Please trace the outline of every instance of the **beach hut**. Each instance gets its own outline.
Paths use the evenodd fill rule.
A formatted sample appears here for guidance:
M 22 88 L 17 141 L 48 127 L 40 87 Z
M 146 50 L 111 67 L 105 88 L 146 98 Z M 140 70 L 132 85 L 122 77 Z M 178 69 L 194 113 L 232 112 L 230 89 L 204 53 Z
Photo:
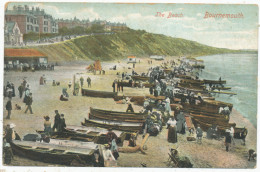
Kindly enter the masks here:
M 164 60 L 165 56 L 159 55 L 151 55 L 150 58 L 156 60 Z
M 6 66 L 9 66 L 9 68 L 17 68 L 21 65 L 26 65 L 30 66 L 35 65 L 47 65 L 48 63 L 48 57 L 44 54 L 35 49 L 19 49 L 5 48 L 4 53 L 4 62 Z
M 136 56 L 128 56 L 127 61 L 127 63 L 136 63 Z

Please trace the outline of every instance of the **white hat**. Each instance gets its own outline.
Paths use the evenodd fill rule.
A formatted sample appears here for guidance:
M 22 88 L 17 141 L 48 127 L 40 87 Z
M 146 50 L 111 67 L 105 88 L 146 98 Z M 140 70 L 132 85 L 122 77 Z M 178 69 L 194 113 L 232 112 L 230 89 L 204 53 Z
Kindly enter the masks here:
M 7 143 L 6 142 L 5 147 L 11 147 L 9 143 Z
M 12 123 L 10 124 L 10 128 L 14 128 L 16 125 Z

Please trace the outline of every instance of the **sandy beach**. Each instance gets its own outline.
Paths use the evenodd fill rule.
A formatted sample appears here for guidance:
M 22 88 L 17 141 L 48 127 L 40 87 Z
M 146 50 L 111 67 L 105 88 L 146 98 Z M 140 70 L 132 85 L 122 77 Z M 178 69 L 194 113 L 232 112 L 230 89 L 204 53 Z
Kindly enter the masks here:
M 43 116 L 49 115 L 53 125 L 55 115 L 54 110 L 57 110 L 65 115 L 66 125 L 79 125 L 88 115 L 90 107 L 119 111 L 126 111 L 127 105 L 121 104 L 116 104 L 114 100 L 110 98 L 92 98 L 79 95 L 74 97 L 72 94 L 72 89 L 68 89 L 69 96 L 69 102 L 61 102 L 59 98 L 62 92 L 62 88 L 68 88 L 68 83 L 73 80 L 73 75 L 76 75 L 76 81 L 82 76 L 85 79 L 83 88 L 87 88 L 87 84 L 86 80 L 89 75 L 92 81 L 92 85 L 91 89 L 95 90 L 112 91 L 112 84 L 113 80 L 121 78 L 115 74 L 123 71 L 131 74 L 132 69 L 128 69 L 128 67 L 132 68 L 132 64 L 128 64 L 124 61 L 115 61 L 113 62 L 101 63 L 104 70 L 106 71 L 106 75 L 87 73 L 86 69 L 87 65 L 77 65 L 57 66 L 54 71 L 18 72 L 5 72 L 4 77 L 4 85 L 8 81 L 14 83 L 16 94 L 12 101 L 13 109 L 15 104 L 19 104 L 23 110 L 13 110 L 10 120 L 5 119 L 7 112 L 5 109 L 3 114 L 4 118 L 4 126 L 9 123 L 13 123 L 16 125 L 15 129 L 21 137 L 29 133 L 35 133 L 36 130 L 43 130 L 43 124 L 44 120 Z M 247 152 L 250 148 L 256 150 L 257 130 L 252 124 L 237 111 L 233 109 L 231 116 L 230 122 L 235 122 L 240 127 L 246 126 L 248 133 L 246 140 L 246 146 L 241 146 L 242 140 L 235 139 L 235 145 L 232 145 L 230 152 L 225 152 L 224 137 L 219 141 L 206 139 L 206 134 L 205 132 L 201 145 L 194 142 L 189 142 L 185 139 L 189 134 L 184 135 L 178 134 L 178 140 L 177 144 L 172 144 L 167 141 L 167 129 L 164 127 L 161 133 L 155 137 L 151 136 L 146 143 L 147 147 L 146 154 L 139 153 L 121 153 L 118 162 L 118 166 L 123 167 L 141 167 L 140 163 L 146 163 L 148 167 L 168 167 L 168 153 L 170 148 L 177 146 L 180 155 L 188 157 L 195 168 L 254 168 L 256 165 L 256 161 L 248 161 Z M 21 83 L 24 76 L 30 86 L 33 97 L 32 109 L 34 114 L 24 113 L 25 109 L 25 105 L 19 97 L 17 88 Z M 49 164 L 31 160 L 16 156 L 10 165 L 15 166 L 61 166 L 54 164 Z M 124 87 L 124 93 L 120 92 L 119 95 L 149 95 L 149 88 L 134 88 Z M 151 65 L 147 64 L 147 59 L 143 58 L 136 66 L 135 70 L 137 73 L 146 72 L 149 67 L 158 65 L 162 62 L 155 62 Z M 47 80 L 47 85 L 39 85 L 39 79 L 44 73 Z M 52 86 L 52 80 L 60 81 L 60 86 Z M 143 107 L 132 105 L 136 112 L 140 111 Z M 117 65 L 118 70 L 109 70 L 113 65 Z M 142 135 L 139 135 L 137 143 L 141 143 Z M 7 97 L 4 100 L 4 108 L 7 101 Z

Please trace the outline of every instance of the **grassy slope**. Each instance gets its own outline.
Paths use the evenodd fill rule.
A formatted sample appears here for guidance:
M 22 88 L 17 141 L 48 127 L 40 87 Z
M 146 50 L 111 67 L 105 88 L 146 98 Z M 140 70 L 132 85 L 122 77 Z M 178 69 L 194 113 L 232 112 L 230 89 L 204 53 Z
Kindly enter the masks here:
M 199 43 L 178 38 L 169 37 L 164 35 L 154 34 L 138 31 L 133 31 L 126 33 L 118 33 L 111 35 L 103 35 L 87 36 L 60 43 L 36 47 L 40 51 L 48 55 L 50 61 L 57 61 L 64 60 L 68 61 L 78 59 L 93 59 L 108 60 L 124 58 L 129 55 L 135 55 L 138 57 L 142 57 L 152 55 L 158 55 L 179 56 L 183 55 L 192 56 L 198 56 L 214 54 L 226 53 L 239 52 L 232 50 L 215 48 L 200 44 Z

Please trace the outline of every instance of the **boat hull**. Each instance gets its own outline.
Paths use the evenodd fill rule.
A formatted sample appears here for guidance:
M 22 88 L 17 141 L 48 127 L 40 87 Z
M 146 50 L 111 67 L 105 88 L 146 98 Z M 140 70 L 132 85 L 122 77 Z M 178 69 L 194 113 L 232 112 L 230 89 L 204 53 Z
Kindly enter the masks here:
M 114 98 L 117 94 L 117 92 L 112 92 L 98 91 L 94 90 L 82 89 L 82 96 L 96 97 L 105 98 Z

